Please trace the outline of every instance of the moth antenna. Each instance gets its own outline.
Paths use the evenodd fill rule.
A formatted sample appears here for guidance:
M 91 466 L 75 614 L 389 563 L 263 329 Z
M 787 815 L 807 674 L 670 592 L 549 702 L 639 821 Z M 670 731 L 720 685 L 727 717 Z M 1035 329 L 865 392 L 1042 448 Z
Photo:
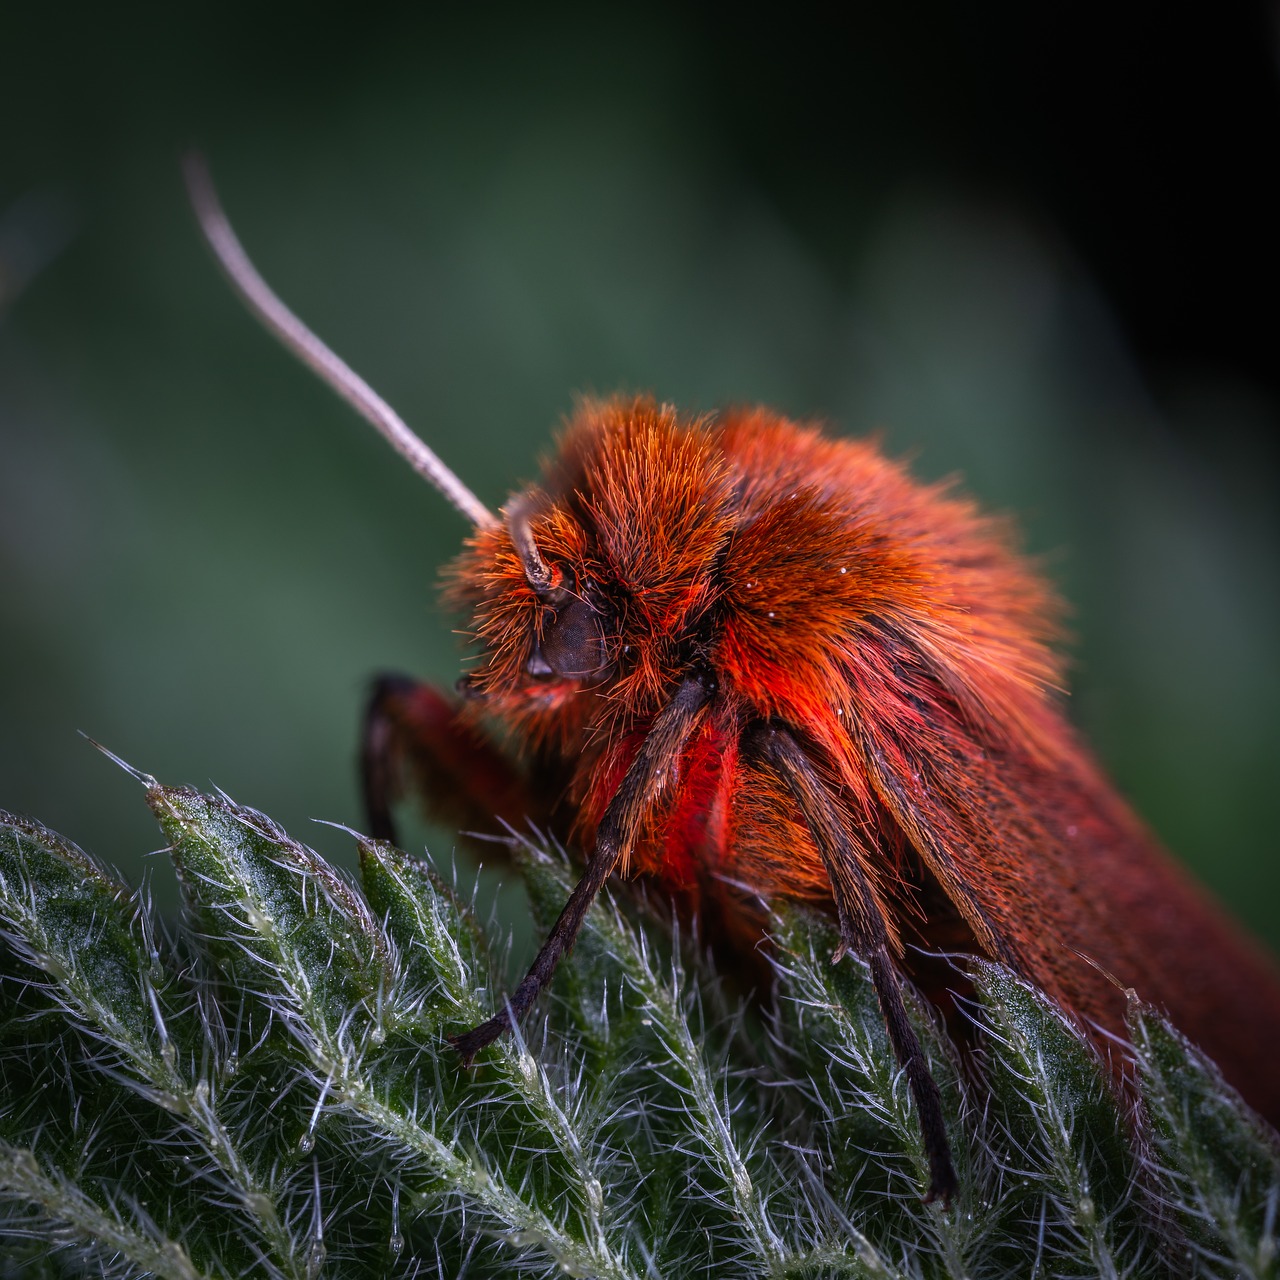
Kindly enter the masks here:
M 300 360 L 370 422 L 419 475 L 431 482 L 462 514 L 479 527 L 495 525 L 498 519 L 408 426 L 384 399 L 314 334 L 279 299 L 258 272 L 241 245 L 221 205 L 204 158 L 194 151 L 183 158 L 183 169 L 189 197 L 202 232 L 226 276 L 253 314 Z
M 550 594 L 553 584 L 552 575 L 538 548 L 532 532 L 532 505 L 528 494 L 515 499 L 507 508 L 506 517 L 509 536 L 522 562 L 527 582 L 536 594 L 541 597 Z

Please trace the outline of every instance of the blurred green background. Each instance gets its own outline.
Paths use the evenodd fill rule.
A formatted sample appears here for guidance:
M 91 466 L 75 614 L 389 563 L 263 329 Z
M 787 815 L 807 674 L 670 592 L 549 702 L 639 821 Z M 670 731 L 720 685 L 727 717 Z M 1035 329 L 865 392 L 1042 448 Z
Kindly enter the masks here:
M 1275 59 L 1262 8 L 1194 26 L 1126 18 L 932 6 L 856 16 L 851 34 L 820 29 L 798 14 L 759 29 L 697 9 L 490 8 L 472 18 L 405 6 L 348 11 L 239 8 L 5 13 L 0 175 L 0 804 L 33 814 L 138 877 L 159 841 L 134 784 L 76 735 L 79 729 L 165 781 L 220 786 L 349 865 L 350 840 L 310 818 L 362 825 L 353 776 L 358 714 L 368 676 L 390 668 L 450 685 L 460 669 L 452 619 L 436 605 L 436 573 L 465 533 L 463 521 L 249 320 L 212 266 L 184 204 L 177 157 L 192 142 L 205 150 L 243 241 L 283 297 L 394 404 L 492 506 L 528 476 L 576 390 L 644 389 L 694 410 L 755 400 L 854 434 L 877 429 L 928 478 L 957 472 L 989 506 L 1015 513 L 1075 609 L 1074 712 L 1124 789 L 1165 840 L 1259 933 L 1280 946 L 1280 870 L 1272 827 L 1280 748 L 1274 342 L 1248 309 L 1274 311 L 1276 202 L 1259 185 L 1276 152 Z

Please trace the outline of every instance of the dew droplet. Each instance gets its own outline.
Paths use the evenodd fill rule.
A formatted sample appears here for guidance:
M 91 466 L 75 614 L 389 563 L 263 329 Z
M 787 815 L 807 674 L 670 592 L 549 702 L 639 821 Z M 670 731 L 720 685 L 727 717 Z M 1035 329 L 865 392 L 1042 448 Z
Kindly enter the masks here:
M 309 1153 L 314 1149 L 315 1143 L 315 1139 L 314 1135 L 311 1131 L 307 1131 L 300 1137 L 297 1145 L 299 1150 L 304 1154 Z
M 375 1024 L 371 1029 L 369 1037 L 371 1043 L 375 1045 L 382 1045 L 386 1039 L 386 1030 L 382 1024 Z
M 390 1236 L 388 1242 L 388 1248 L 391 1253 L 398 1257 L 403 1251 L 405 1245 L 404 1236 L 397 1231 Z

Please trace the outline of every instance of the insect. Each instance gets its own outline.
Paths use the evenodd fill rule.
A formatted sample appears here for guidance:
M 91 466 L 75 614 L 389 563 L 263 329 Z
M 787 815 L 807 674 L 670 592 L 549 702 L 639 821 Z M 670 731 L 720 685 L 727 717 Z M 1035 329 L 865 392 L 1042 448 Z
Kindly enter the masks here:
M 526 1013 L 573 942 L 589 907 L 613 872 L 646 872 L 732 935 L 759 937 L 754 894 L 820 902 L 835 913 L 841 945 L 867 962 L 894 1049 L 917 1107 L 929 1168 L 928 1198 L 947 1201 L 957 1185 L 938 1092 L 904 1008 L 903 978 L 921 975 L 926 952 L 963 951 L 999 959 L 1054 997 L 1100 1040 L 1124 1033 L 1125 987 L 1166 1008 L 1257 1110 L 1280 1121 L 1280 972 L 1191 884 L 1114 791 L 1062 713 L 1056 599 L 1004 527 L 946 486 L 920 484 L 869 441 L 832 439 L 761 408 L 695 420 L 645 398 L 584 402 L 568 425 L 540 480 L 491 514 L 362 380 L 281 305 L 242 251 L 200 162 L 188 164 L 189 187 L 204 232 L 233 285 L 267 327 L 360 412 L 475 525 L 450 574 L 449 599 L 470 613 L 480 659 L 453 699 L 404 677 L 380 679 L 366 714 L 362 775 L 374 834 L 392 837 L 391 806 L 406 768 L 442 801 L 514 813 L 562 809 L 589 861 L 531 968 L 499 1014 L 454 1041 L 467 1061 Z M 498 745 L 495 729 L 518 745 L 511 755 Z

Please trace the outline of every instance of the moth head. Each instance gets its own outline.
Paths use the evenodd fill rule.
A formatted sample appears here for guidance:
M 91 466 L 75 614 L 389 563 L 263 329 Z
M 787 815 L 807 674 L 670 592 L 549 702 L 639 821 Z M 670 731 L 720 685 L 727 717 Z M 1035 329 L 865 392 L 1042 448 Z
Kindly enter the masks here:
M 501 525 L 473 532 L 463 551 L 446 572 L 446 601 L 471 616 L 467 633 L 476 646 L 470 669 L 458 687 L 481 710 L 525 731 L 539 732 L 539 721 L 576 723 L 600 705 L 596 697 L 615 673 L 619 656 L 618 595 L 604 567 L 597 563 L 587 522 L 570 499 L 554 502 L 541 487 L 516 496 L 505 506 Z
M 717 568 L 732 532 L 732 478 L 714 441 L 701 425 L 646 397 L 613 397 L 606 400 L 583 399 L 558 434 L 556 451 L 544 459 L 540 481 L 507 501 L 499 527 L 477 530 L 449 572 L 451 603 L 470 613 L 479 658 L 463 687 L 515 728 L 538 730 L 533 720 L 548 713 L 620 730 L 657 713 L 690 663 L 706 663 L 714 640 Z
M 506 515 L 507 531 L 518 558 L 526 583 L 538 604 L 528 656 L 524 663 L 525 674 L 536 681 L 570 680 L 597 681 L 606 675 L 611 665 L 607 652 L 605 626 L 607 611 L 595 579 L 575 565 L 549 564 L 543 556 L 533 530 L 532 504 L 523 496 L 509 505 Z

